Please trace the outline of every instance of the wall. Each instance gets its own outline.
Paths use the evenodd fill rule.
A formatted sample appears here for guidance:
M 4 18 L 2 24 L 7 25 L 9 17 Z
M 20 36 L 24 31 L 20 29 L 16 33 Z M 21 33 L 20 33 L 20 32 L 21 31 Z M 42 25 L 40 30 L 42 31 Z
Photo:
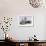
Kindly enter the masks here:
M 0 15 L 3 16 L 12 16 L 24 14 L 25 16 L 25 14 L 29 14 L 34 16 L 35 15 L 45 15 L 46 13 L 46 8 L 34 8 L 29 5 L 29 1 L 27 0 L 0 0 Z
M 45 20 L 44 22 L 45 18 L 43 15 L 46 15 L 46 9 L 44 8 L 32 8 L 29 4 L 28 0 L 0 0 L 0 16 L 7 16 L 5 17 L 9 16 L 7 17 L 13 17 L 13 21 L 12 25 L 11 29 L 12 28 L 9 32 L 13 34 L 12 35 L 16 37 L 16 38 L 20 40 L 21 38 L 21 40 L 28 39 L 28 37 L 31 37 L 36 33 L 38 39 L 43 40 L 41 39 L 46 39 L 44 37 L 44 33 L 45 27 L 44 29 L 45 25 L 44 27 L 45 23 L 44 24 Z M 30 15 L 34 16 L 34 27 L 19 27 L 17 24 L 17 20 L 15 19 L 17 15 Z M 2 35 L 0 38 L 1 39 L 2 39 Z M 1 34 L 1 33 L 0 32 L 0 34 Z
M 46 17 L 45 15 L 45 19 L 44 30 L 44 39 L 46 39 Z
M 37 35 L 37 39 L 42 40 L 44 40 L 44 16 L 34 16 L 34 26 L 32 27 L 21 27 L 17 24 L 17 20 L 15 18 L 13 19 L 12 28 L 10 32 L 10 33 L 18 39 L 21 40 L 26 40 L 30 38 L 28 37 L 32 37 L 35 33 Z
M 44 23 L 45 25 L 44 18 L 46 17 L 42 16 L 34 16 L 34 26 L 30 27 L 22 27 L 17 24 L 17 16 L 14 16 L 12 22 L 12 26 L 10 27 L 10 31 L 7 32 L 11 34 L 9 35 L 11 35 L 17 39 L 15 40 L 28 40 L 30 36 L 30 39 L 34 34 L 37 35 L 37 39 L 42 40 L 44 39 Z M 0 39 L 5 38 L 1 36 L 1 38 Z M 4 34 L 2 30 L 0 29 L 3 34 Z M 0 34 L 1 34 L 1 33 L 0 32 Z

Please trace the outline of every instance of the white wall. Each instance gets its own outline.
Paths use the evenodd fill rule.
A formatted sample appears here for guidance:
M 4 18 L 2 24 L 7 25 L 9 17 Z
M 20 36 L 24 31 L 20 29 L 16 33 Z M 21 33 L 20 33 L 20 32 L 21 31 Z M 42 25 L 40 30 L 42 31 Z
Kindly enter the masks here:
M 43 40 L 41 39 L 45 39 L 44 36 L 45 31 L 44 33 L 45 27 L 44 29 L 45 25 L 44 27 L 45 23 L 44 24 L 45 20 L 44 22 L 45 18 L 43 15 L 46 15 L 46 8 L 32 8 L 29 4 L 28 0 L 0 0 L 0 16 L 6 16 L 13 17 L 13 21 L 12 25 L 11 29 L 12 28 L 10 32 L 10 33 L 14 34 L 12 35 L 14 36 L 18 39 L 20 40 L 21 38 L 21 40 L 26 39 L 28 39 L 29 36 L 33 36 L 35 31 L 36 34 L 38 39 Z M 17 23 L 16 22 L 15 16 L 17 16 L 18 15 L 30 15 L 34 16 L 34 27 L 18 27 Z M 2 38 L 2 37 L 1 36 L 1 38 Z
M 46 17 L 45 15 L 45 19 L 44 30 L 44 39 L 46 39 Z
M 44 28 L 45 30 L 44 25 L 45 23 L 44 18 L 46 17 L 42 16 L 34 16 L 34 26 L 30 27 L 20 27 L 17 23 L 17 16 L 13 16 L 15 17 L 11 17 L 13 18 L 12 22 L 12 26 L 10 27 L 10 31 L 7 32 L 10 33 L 14 38 L 15 36 L 16 40 L 28 40 L 30 36 L 31 38 L 35 33 L 37 35 L 37 39 L 42 40 L 44 40 L 45 36 L 44 38 Z M 2 37 L 2 35 L 0 39 L 4 38 Z M 3 32 L 1 29 L 0 30 Z M 1 35 L 1 31 L 0 33 Z
M 0 15 L 3 16 L 13 16 L 17 15 L 24 14 L 37 15 L 45 15 L 46 13 L 46 8 L 33 8 L 29 5 L 29 1 L 27 0 L 0 0 Z
M 40 40 L 44 40 L 44 16 L 34 16 L 34 26 L 32 27 L 21 27 L 17 24 L 17 20 L 15 18 L 13 19 L 12 28 L 10 32 L 13 36 L 14 36 L 19 40 L 26 40 L 30 37 L 31 37 L 35 34 L 36 34 L 38 39 Z

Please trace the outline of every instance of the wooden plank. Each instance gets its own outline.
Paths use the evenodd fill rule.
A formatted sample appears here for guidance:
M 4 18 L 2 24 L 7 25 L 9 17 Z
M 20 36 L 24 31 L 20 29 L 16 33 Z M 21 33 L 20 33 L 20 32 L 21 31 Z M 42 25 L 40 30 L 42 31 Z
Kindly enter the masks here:
M 28 46 L 28 43 L 24 43 L 24 46 Z

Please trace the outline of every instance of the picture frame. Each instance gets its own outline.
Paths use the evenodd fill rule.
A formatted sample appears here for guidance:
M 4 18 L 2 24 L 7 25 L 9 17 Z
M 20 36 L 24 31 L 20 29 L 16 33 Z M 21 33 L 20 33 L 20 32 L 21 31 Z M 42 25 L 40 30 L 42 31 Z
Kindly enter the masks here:
M 18 19 L 18 26 L 25 27 L 32 27 L 34 24 L 33 25 L 34 21 L 34 16 L 19 16 L 17 17 Z

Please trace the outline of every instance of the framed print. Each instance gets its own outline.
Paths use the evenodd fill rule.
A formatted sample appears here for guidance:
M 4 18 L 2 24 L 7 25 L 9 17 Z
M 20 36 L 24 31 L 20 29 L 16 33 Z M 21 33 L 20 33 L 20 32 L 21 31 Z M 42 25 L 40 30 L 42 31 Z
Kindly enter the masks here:
M 18 16 L 18 25 L 21 26 L 33 26 L 33 18 L 35 17 L 31 16 Z

